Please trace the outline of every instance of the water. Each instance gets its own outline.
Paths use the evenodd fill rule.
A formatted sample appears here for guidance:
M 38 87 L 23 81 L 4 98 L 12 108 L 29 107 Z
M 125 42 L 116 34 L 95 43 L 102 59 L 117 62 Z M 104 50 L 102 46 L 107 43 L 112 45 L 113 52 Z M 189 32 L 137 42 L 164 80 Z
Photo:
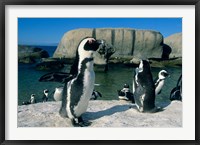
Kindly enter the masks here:
M 95 86 L 95 90 L 101 92 L 103 97 L 97 99 L 102 100 L 118 100 L 117 90 L 122 89 L 124 84 L 129 84 L 129 85 L 132 91 L 132 80 L 134 68 L 127 67 L 123 65 L 110 65 L 109 67 L 109 71 L 106 73 L 103 72 L 104 68 L 100 66 L 96 66 L 94 67 L 96 78 L 96 79 L 95 83 L 100 85 Z M 34 69 L 35 65 L 25 64 L 19 64 L 18 67 L 18 104 L 21 105 L 23 101 L 28 101 L 30 98 L 31 94 L 35 94 L 36 95 L 36 99 L 39 103 L 40 102 L 43 96 L 43 90 L 47 88 L 50 92 L 50 94 L 54 91 L 55 87 L 58 87 L 64 85 L 59 83 L 54 82 L 48 83 L 50 82 L 39 82 L 38 79 L 43 75 L 51 71 L 38 71 Z M 162 68 L 166 70 L 170 73 L 170 77 L 166 79 L 165 84 L 162 90 L 161 95 L 160 93 L 156 99 L 156 103 L 159 104 L 167 104 L 170 102 L 169 97 L 171 91 L 173 87 L 175 87 L 178 79 L 182 71 L 181 67 L 176 68 L 172 67 L 168 67 L 166 68 Z M 52 56 L 54 51 L 55 51 L 56 47 L 46 47 L 42 46 L 44 47 L 39 47 L 48 51 L 50 55 L 51 56 Z M 153 79 L 154 77 L 155 79 L 157 75 L 161 68 L 156 68 L 152 68 Z M 50 95 L 49 99 L 49 101 L 53 101 L 53 95 Z M 70 68 L 70 66 L 67 67 Z

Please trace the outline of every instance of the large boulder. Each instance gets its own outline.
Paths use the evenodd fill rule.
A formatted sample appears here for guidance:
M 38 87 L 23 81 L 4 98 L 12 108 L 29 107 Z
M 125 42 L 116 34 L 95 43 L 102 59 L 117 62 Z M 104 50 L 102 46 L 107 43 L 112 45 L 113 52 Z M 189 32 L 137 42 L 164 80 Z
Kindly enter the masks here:
M 37 59 L 45 58 L 49 57 L 49 56 L 48 52 L 40 48 L 36 47 L 27 46 L 23 45 L 19 45 L 18 48 L 18 62 L 23 63 L 35 63 Z
M 181 57 L 182 57 L 182 33 L 178 33 L 171 35 L 168 37 L 164 39 L 164 43 L 170 47 L 171 47 L 171 51 L 172 50 L 169 56 L 170 58 Z
M 77 49 L 79 42 L 85 37 L 94 37 L 97 39 L 102 39 L 106 40 L 107 43 L 114 47 L 115 51 L 115 52 L 112 57 L 127 56 L 132 56 L 143 59 L 150 58 L 160 58 L 162 57 L 163 49 L 163 37 L 161 33 L 159 32 L 148 30 L 140 30 L 125 28 L 100 28 L 96 29 L 77 29 L 66 32 L 62 38 L 53 56 L 54 57 L 58 58 L 59 57 L 74 58 L 76 53 L 75 53 Z M 99 61 L 103 59 L 98 57 Z M 101 63 L 104 62 L 103 60 Z

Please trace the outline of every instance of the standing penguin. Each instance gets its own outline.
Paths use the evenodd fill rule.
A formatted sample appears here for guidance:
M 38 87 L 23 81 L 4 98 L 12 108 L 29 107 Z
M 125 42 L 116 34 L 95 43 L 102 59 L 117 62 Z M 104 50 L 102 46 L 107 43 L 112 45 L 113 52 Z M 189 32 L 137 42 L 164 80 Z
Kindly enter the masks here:
M 168 76 L 169 78 L 169 74 L 166 70 L 162 70 L 158 73 L 158 77 L 155 82 L 155 94 L 156 96 L 161 93 L 161 90 L 164 85 L 165 80 Z
M 31 94 L 31 97 L 29 102 L 31 103 L 29 104 L 32 104 L 36 103 L 35 94 Z
M 182 101 L 182 74 L 181 74 L 177 82 L 177 83 L 176 87 L 173 88 L 170 93 L 170 99 L 171 101 L 176 100 Z
M 48 101 L 48 96 L 49 92 L 46 88 L 43 92 L 44 93 L 42 99 L 42 101 L 43 103 Z
M 64 84 L 63 94 L 62 95 L 62 103 L 61 108 L 59 112 L 62 117 L 67 117 L 71 119 L 73 125 L 76 126 L 87 126 L 91 123 L 85 122 L 84 122 L 81 116 L 82 114 L 86 112 L 90 98 L 94 89 L 95 78 L 95 74 L 93 69 L 94 59 L 93 61 L 93 56 L 95 52 L 99 47 L 99 45 L 104 43 L 104 41 L 102 40 L 96 40 L 93 38 L 86 38 L 82 40 L 78 46 L 76 59 L 75 62 L 79 65 L 75 66 L 73 64 L 72 68 L 78 66 L 78 69 L 71 70 L 75 76 L 72 80 Z
M 57 101 L 61 101 L 62 99 L 62 97 L 63 87 L 56 87 L 54 92 L 52 93 L 54 93 L 53 96 L 54 100 Z
M 155 112 L 157 109 L 155 105 L 155 86 L 153 80 L 153 79 L 149 62 L 146 60 L 141 60 L 138 68 L 136 68 L 136 72 L 133 81 L 133 90 L 135 103 L 137 107 L 137 109 L 141 112 Z
M 40 82 L 53 81 L 64 83 L 63 91 L 61 87 L 62 95 L 62 100 L 61 107 L 59 113 L 62 117 L 66 117 L 69 118 L 74 126 L 81 126 L 81 127 L 90 125 L 90 123 L 88 122 L 84 122 L 82 118 L 82 114 L 86 112 L 88 105 L 90 99 L 92 95 L 94 89 L 95 75 L 93 68 L 94 61 L 93 59 L 95 51 L 98 49 L 101 44 L 104 45 L 105 41 L 101 40 L 97 40 L 93 38 L 89 37 L 82 39 L 78 46 L 77 52 L 76 53 L 76 57 L 72 66 L 69 73 L 49 73 L 45 75 L 42 76 L 39 80 Z

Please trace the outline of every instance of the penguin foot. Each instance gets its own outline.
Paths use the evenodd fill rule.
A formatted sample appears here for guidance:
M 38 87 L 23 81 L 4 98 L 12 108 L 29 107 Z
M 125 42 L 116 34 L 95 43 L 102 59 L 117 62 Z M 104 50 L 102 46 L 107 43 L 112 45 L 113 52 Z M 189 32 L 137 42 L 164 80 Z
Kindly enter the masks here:
M 81 118 L 83 117 L 78 117 L 80 118 L 76 118 L 72 119 L 72 123 L 74 127 L 86 127 L 92 124 L 90 123 L 92 122 L 86 121 L 85 121 Z

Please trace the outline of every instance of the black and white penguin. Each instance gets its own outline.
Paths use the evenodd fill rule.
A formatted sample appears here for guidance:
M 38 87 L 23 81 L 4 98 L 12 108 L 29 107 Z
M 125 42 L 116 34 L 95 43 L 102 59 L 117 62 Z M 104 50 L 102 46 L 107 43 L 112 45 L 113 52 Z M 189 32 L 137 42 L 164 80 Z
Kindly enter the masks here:
M 162 88 L 164 85 L 165 79 L 170 76 L 168 72 L 165 70 L 161 70 L 158 74 L 158 78 L 154 81 L 155 83 L 155 94 L 156 96 L 161 93 Z
M 94 89 L 95 75 L 93 68 L 94 61 L 93 59 L 95 51 L 99 48 L 100 45 L 105 43 L 105 41 L 101 40 L 97 40 L 93 38 L 89 37 L 82 39 L 78 46 L 76 57 L 72 66 L 71 67 L 70 73 L 63 77 L 63 74 L 60 78 L 58 73 L 52 73 L 42 76 L 39 81 L 53 81 L 57 80 L 65 84 L 62 93 L 62 100 L 61 107 L 59 112 L 62 117 L 66 117 L 71 119 L 73 125 L 76 126 L 87 126 L 91 123 L 87 122 L 84 122 L 82 118 L 82 114 L 86 112 L 88 105 L 90 99 L 92 95 Z M 56 78 L 58 77 L 59 79 Z M 65 78 L 64 80 L 62 79 Z
M 176 87 L 173 88 L 170 93 L 170 100 L 172 101 L 177 100 L 182 101 L 182 74 L 181 74 L 177 82 L 177 83 Z
M 156 106 L 155 105 L 155 86 L 153 80 L 153 79 L 149 62 L 146 60 L 141 60 L 138 68 L 136 68 L 134 77 L 133 82 L 133 88 L 135 104 L 136 104 L 137 108 L 140 112 L 156 112 L 157 110 Z
M 36 103 L 35 94 L 31 94 L 30 100 L 28 101 L 26 101 L 22 102 L 22 105 L 27 105 Z
M 56 87 L 54 92 L 53 97 L 55 101 L 61 101 L 62 99 L 62 97 L 63 87 Z
M 102 95 L 99 91 L 93 90 L 92 95 L 90 99 L 91 100 L 96 100 L 98 97 L 102 97 Z
M 48 98 L 49 92 L 46 88 L 43 92 L 44 93 L 42 99 L 42 101 L 43 103 L 48 101 Z
M 132 103 L 135 103 L 133 95 L 133 93 L 131 92 L 128 84 L 124 84 L 124 85 L 123 89 L 119 90 L 117 90 L 118 94 L 119 101 L 120 100 L 132 101 Z
M 31 94 L 31 97 L 29 102 L 31 103 L 29 104 L 32 104 L 36 103 L 35 94 Z
M 74 126 L 86 126 L 90 124 L 91 123 L 85 122 L 84 122 L 81 116 L 82 114 L 86 112 L 90 98 L 94 89 L 95 78 L 95 74 L 93 68 L 94 61 L 93 58 L 95 51 L 99 48 L 100 44 L 102 44 L 105 42 L 102 40 L 96 40 L 93 38 L 86 38 L 81 41 L 79 45 L 78 44 L 77 54 L 78 62 L 76 59 L 75 63 L 79 62 L 78 63 L 78 72 L 77 69 L 72 70 L 70 71 L 75 71 L 71 74 L 75 74 L 75 78 L 70 81 L 64 85 L 62 100 L 62 103 L 60 111 L 60 115 L 63 117 L 67 117 L 71 119 Z

